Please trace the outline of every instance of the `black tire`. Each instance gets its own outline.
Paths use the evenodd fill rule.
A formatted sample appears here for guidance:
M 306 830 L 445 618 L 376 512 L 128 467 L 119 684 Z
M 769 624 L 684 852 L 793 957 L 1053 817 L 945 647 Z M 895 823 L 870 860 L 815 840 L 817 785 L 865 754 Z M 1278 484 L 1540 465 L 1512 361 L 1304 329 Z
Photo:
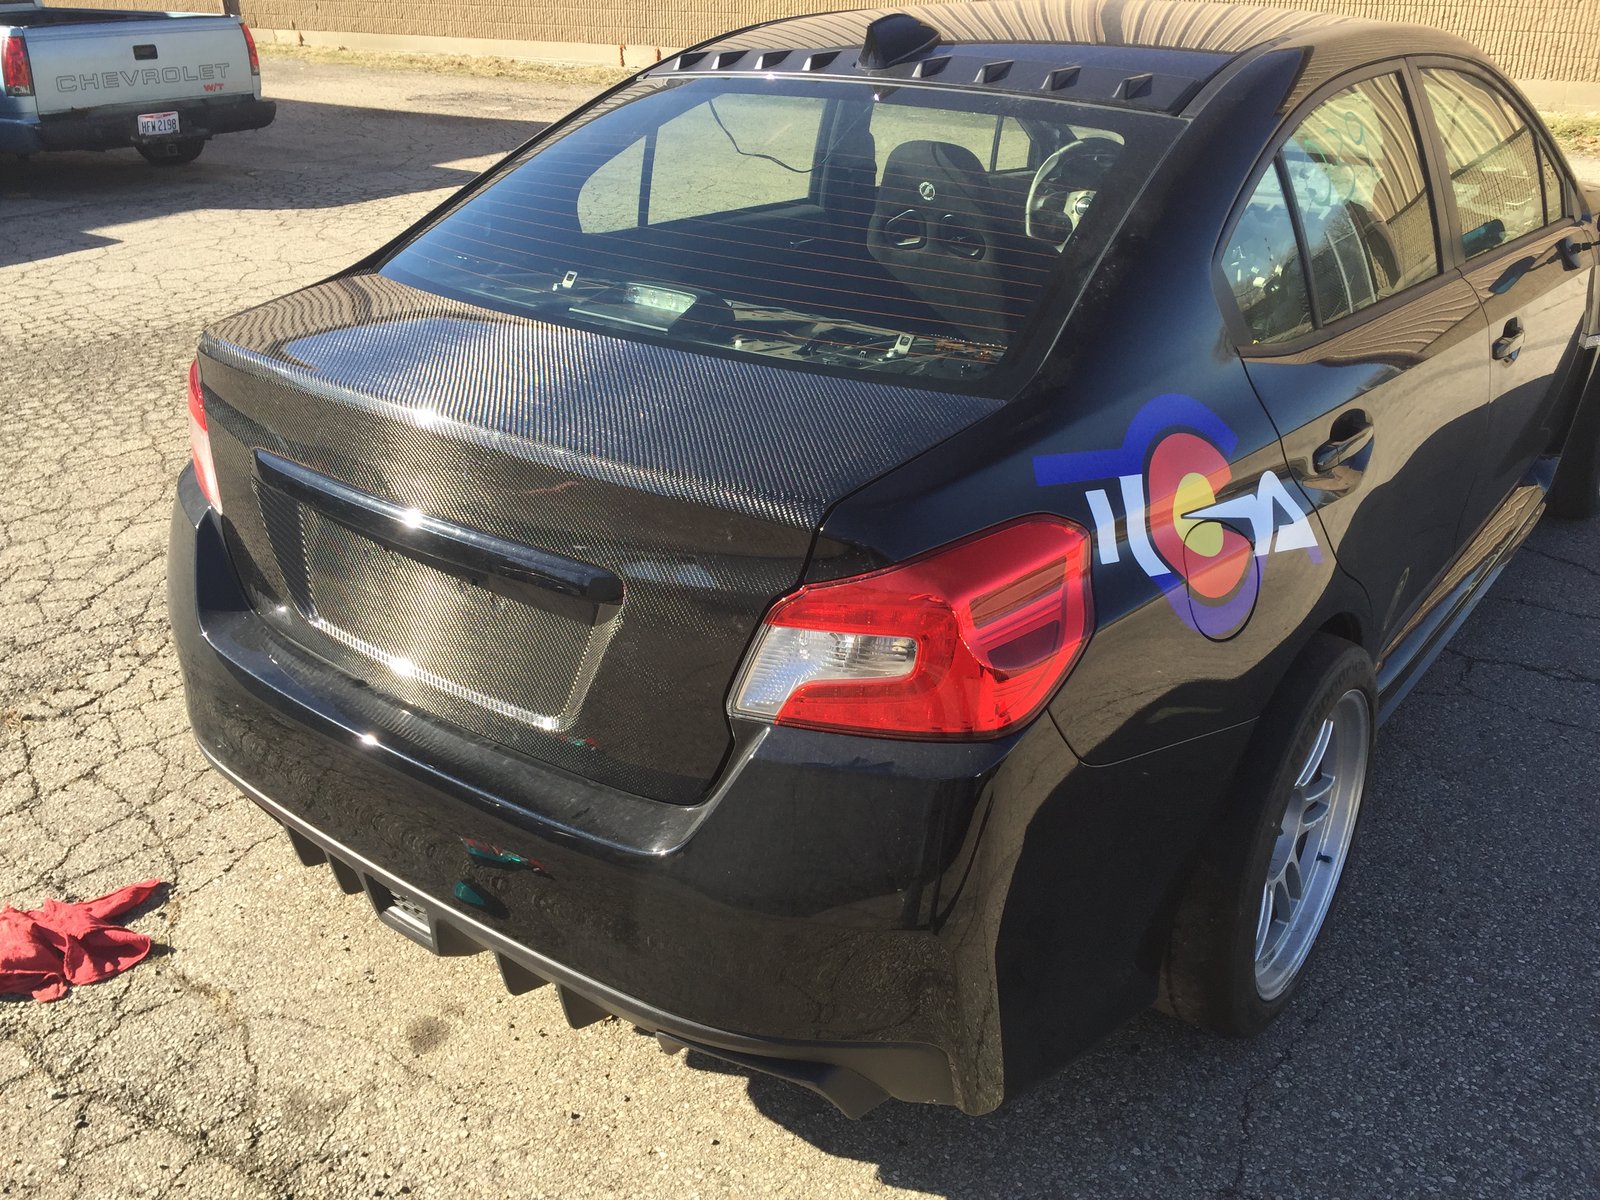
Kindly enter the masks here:
M 1600 380 L 1591 382 L 1583 398 L 1560 461 L 1555 479 L 1547 497 L 1547 512 L 1560 519 L 1577 520 L 1600 515 Z
M 139 145 L 136 148 L 141 156 L 149 163 L 156 166 L 176 166 L 191 163 L 200 155 L 205 145 L 205 139 L 196 137 L 179 139 Z
M 1365 696 L 1365 761 L 1357 772 L 1362 796 L 1370 793 L 1377 693 L 1372 662 L 1364 650 L 1342 639 L 1318 633 L 1296 663 L 1257 727 L 1233 804 L 1205 839 L 1197 869 L 1178 907 L 1164 969 L 1158 1007 L 1183 1020 L 1224 1036 L 1251 1036 L 1265 1028 L 1288 1003 L 1315 954 L 1317 937 L 1283 990 L 1264 1000 L 1257 986 L 1256 951 L 1257 925 L 1274 851 L 1299 772 L 1311 754 L 1324 722 L 1348 693 L 1358 691 Z M 1348 865 L 1348 853 L 1334 873 L 1333 898 L 1315 930 L 1319 934 L 1337 901 L 1341 868 Z M 1357 807 L 1349 846 L 1353 847 L 1361 810 Z M 1344 712 L 1360 712 L 1360 704 L 1351 698 Z

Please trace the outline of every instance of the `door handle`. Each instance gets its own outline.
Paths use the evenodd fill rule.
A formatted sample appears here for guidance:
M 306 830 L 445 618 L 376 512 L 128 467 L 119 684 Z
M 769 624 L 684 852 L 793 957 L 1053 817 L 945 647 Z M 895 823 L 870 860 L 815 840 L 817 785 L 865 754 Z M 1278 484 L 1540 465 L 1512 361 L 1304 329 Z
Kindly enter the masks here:
M 1359 455 L 1372 443 L 1374 436 L 1374 426 L 1368 421 L 1361 424 L 1346 436 L 1325 443 L 1312 454 L 1312 465 L 1317 475 L 1325 475 Z
M 1505 326 L 1503 334 L 1493 344 L 1492 354 L 1495 359 L 1509 365 L 1515 362 L 1520 355 L 1525 341 L 1525 333 L 1520 318 L 1512 318 Z

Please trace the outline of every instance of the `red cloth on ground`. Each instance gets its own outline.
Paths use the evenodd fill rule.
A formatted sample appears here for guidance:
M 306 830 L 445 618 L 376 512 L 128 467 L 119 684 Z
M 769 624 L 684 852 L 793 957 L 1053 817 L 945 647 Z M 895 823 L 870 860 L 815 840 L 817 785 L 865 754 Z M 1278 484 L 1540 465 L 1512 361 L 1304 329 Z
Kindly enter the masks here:
M 122 927 L 109 920 L 147 901 L 162 885 L 161 881 L 151 880 L 115 891 L 98 899 L 72 904 L 47 899 L 39 910 L 20 911 L 7 906 L 0 910 L 0 994 L 28 993 L 38 1002 L 54 1001 L 65 995 L 68 983 L 79 985 L 103 981 L 131 967 L 150 954 L 151 938 Z

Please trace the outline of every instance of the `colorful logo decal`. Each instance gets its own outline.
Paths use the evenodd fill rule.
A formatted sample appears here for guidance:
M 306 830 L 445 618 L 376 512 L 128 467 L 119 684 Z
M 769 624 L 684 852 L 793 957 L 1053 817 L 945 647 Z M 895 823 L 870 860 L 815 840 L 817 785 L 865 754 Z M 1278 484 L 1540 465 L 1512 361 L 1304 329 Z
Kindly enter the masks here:
M 1261 560 L 1270 553 L 1302 549 L 1320 559 L 1317 540 L 1304 508 L 1274 472 L 1263 472 L 1254 491 L 1218 502 L 1218 496 L 1233 479 L 1228 459 L 1239 439 L 1220 418 L 1192 397 L 1166 393 L 1149 401 L 1136 415 L 1118 449 L 1039 456 L 1034 459 L 1036 482 L 1042 486 L 1107 483 L 1115 486 L 1088 488 L 1085 496 L 1094 519 L 1098 562 L 1108 565 L 1120 561 L 1116 500 L 1125 516 L 1128 550 L 1139 567 L 1161 588 L 1177 614 L 1194 630 L 1216 640 L 1233 635 L 1248 621 L 1260 590 Z

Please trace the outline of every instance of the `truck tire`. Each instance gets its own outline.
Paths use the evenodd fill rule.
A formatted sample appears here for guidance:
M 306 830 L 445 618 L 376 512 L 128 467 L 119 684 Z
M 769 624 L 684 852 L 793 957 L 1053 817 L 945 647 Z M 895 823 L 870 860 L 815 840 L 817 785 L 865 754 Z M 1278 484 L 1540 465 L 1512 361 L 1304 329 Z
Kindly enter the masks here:
M 205 139 L 196 137 L 140 145 L 136 147 L 141 156 L 149 163 L 156 166 L 172 166 L 183 165 L 194 161 L 201 153 L 205 144 Z

